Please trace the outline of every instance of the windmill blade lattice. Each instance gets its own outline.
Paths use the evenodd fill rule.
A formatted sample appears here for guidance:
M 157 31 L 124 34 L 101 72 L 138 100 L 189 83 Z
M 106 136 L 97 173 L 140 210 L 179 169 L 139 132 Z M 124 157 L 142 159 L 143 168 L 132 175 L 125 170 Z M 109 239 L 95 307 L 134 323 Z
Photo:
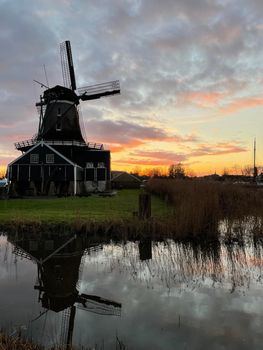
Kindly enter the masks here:
M 70 89 L 75 90 L 76 90 L 76 84 L 74 68 L 72 54 L 71 48 L 70 41 L 65 41 L 60 44 L 61 65 L 62 67 L 62 73 L 64 86 Z
M 104 82 L 106 83 L 97 84 L 80 88 L 77 89 L 78 95 L 79 95 L 81 100 L 85 101 L 86 100 L 90 100 L 110 95 L 119 94 L 120 92 L 120 84 L 119 80 L 114 80 L 116 81 Z
M 120 316 L 121 314 L 121 309 L 120 307 L 116 307 L 112 305 L 104 304 L 94 301 L 93 301 L 90 300 L 85 303 L 85 306 L 81 305 L 83 304 L 78 304 L 77 307 L 79 309 L 87 311 L 93 313 L 101 315 L 114 316 Z

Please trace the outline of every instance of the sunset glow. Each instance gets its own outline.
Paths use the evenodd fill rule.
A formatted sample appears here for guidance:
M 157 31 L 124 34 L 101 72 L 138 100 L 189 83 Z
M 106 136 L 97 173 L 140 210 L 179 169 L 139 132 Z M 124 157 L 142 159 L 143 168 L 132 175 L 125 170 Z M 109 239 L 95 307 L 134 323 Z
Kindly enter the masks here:
M 133 171 L 136 167 L 143 173 L 157 166 L 165 172 L 171 163 L 181 163 L 195 175 L 221 173 L 227 168 L 236 172 L 244 166 L 253 164 L 253 139 L 257 137 L 257 166 L 263 165 L 263 149 L 261 123 L 263 108 L 263 72 L 262 19 L 263 3 L 255 0 L 171 1 L 109 1 L 100 6 L 100 2 L 75 0 L 65 0 L 38 2 L 27 0 L 21 3 L 2 0 L 0 4 L 1 79 L 0 98 L 1 107 L 0 122 L 0 174 L 4 173 L 7 164 L 21 154 L 14 149 L 14 142 L 29 139 L 38 131 L 38 114 L 34 106 L 43 90 L 34 80 L 40 81 L 51 86 L 62 83 L 58 44 L 65 39 L 71 40 L 74 63 L 76 68 L 78 85 L 83 86 L 119 78 L 122 95 L 81 103 L 81 115 L 87 141 L 102 143 L 112 151 L 112 169 Z M 43 63 L 46 67 L 47 81 L 43 69 Z

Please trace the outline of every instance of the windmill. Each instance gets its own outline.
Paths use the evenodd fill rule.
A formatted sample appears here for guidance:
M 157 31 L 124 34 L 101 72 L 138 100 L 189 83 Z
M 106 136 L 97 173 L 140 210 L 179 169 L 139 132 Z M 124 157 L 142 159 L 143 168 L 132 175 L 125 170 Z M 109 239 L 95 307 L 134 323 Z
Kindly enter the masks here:
M 37 264 L 38 270 L 37 282 L 33 288 L 39 291 L 39 295 L 38 299 L 45 311 L 36 317 L 32 322 L 38 320 L 50 310 L 57 313 L 62 311 L 62 317 L 60 339 L 60 344 L 67 349 L 71 348 L 75 319 L 77 309 L 80 309 L 101 315 L 114 316 L 120 316 L 121 312 L 121 304 L 117 302 L 98 296 L 78 292 L 77 284 L 82 273 L 83 263 L 86 254 L 102 247 L 95 242 L 89 242 L 88 246 L 82 237 L 74 236 L 66 240 L 59 237 L 51 237 L 55 239 L 41 240 L 33 240 L 29 239 L 19 242 L 15 242 L 9 239 L 14 246 L 14 254 L 31 260 Z
M 64 86 L 58 85 L 51 88 L 44 84 L 34 80 L 36 82 L 46 89 L 40 97 L 40 101 L 35 104 L 39 113 L 39 125 L 37 134 L 32 139 L 15 143 L 15 147 L 23 152 L 28 150 L 32 145 L 41 140 L 54 145 L 62 144 L 58 141 L 64 141 L 63 145 L 79 145 L 83 146 L 87 145 L 89 148 L 102 149 L 104 145 L 91 143 L 86 143 L 83 137 L 79 123 L 79 115 L 77 107 L 81 101 L 93 100 L 113 95 L 120 94 L 120 81 L 116 80 L 78 88 L 76 84 L 75 72 L 70 41 L 66 40 L 60 44 L 60 51 L 62 74 Z
M 64 86 L 56 85 L 55 87 L 45 90 L 40 102 L 35 105 L 40 108 L 40 116 L 37 140 L 51 140 L 56 141 L 61 140 L 66 141 L 73 140 L 77 142 L 84 143 L 79 123 L 79 117 L 77 107 L 80 101 L 94 100 L 103 97 L 114 95 L 120 93 L 120 84 L 118 80 L 103 83 L 94 85 L 77 88 L 72 54 L 70 41 L 66 41 L 60 44 L 60 50 L 62 73 Z
M 87 142 L 83 136 L 79 120 L 79 103 L 105 97 L 120 94 L 120 84 L 118 80 L 103 83 L 89 86 L 77 87 L 70 41 L 66 41 L 60 44 L 60 50 L 63 82 L 64 86 L 58 85 L 51 87 L 37 81 L 45 90 L 36 104 L 39 115 L 39 121 L 37 133 L 31 139 L 15 143 L 16 150 L 22 151 L 22 155 L 10 163 L 8 167 L 8 179 L 11 184 L 10 193 L 22 195 L 69 195 L 86 194 L 92 192 L 102 192 L 110 190 L 111 170 L 110 151 L 105 149 L 102 143 Z

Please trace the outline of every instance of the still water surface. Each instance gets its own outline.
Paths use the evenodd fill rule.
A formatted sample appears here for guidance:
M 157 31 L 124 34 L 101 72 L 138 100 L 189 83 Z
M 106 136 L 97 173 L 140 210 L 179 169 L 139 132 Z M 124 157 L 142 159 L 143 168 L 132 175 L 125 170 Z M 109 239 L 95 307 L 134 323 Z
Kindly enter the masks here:
M 20 239 L 13 236 L 1 235 L 0 241 L 0 327 L 10 334 L 16 334 L 20 332 L 25 336 L 47 346 L 70 342 L 76 346 L 88 346 L 100 349 L 262 349 L 263 308 L 262 275 L 263 271 L 262 248 L 248 244 L 241 247 L 234 244 L 226 247 L 217 243 L 210 248 L 176 243 L 172 241 L 160 242 L 152 242 L 148 240 L 137 242 L 99 243 L 78 237 L 72 240 L 68 237 L 48 237 Z

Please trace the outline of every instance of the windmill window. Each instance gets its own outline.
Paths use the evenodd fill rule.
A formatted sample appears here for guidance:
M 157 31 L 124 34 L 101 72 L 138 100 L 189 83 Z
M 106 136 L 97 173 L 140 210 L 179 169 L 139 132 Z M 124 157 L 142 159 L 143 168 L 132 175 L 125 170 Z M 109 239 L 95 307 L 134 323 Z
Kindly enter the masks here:
M 105 166 L 104 162 L 98 162 L 98 166 L 96 167 L 100 168 L 104 168 Z
M 33 164 L 39 163 L 39 154 L 30 154 L 30 163 L 35 163 Z
M 94 166 L 93 162 L 87 162 L 86 164 L 86 168 L 93 168 Z
M 62 117 L 61 116 L 57 116 L 56 129 L 56 131 L 61 131 L 62 129 Z
M 46 154 L 46 163 L 51 164 L 55 163 L 54 162 L 54 154 Z

